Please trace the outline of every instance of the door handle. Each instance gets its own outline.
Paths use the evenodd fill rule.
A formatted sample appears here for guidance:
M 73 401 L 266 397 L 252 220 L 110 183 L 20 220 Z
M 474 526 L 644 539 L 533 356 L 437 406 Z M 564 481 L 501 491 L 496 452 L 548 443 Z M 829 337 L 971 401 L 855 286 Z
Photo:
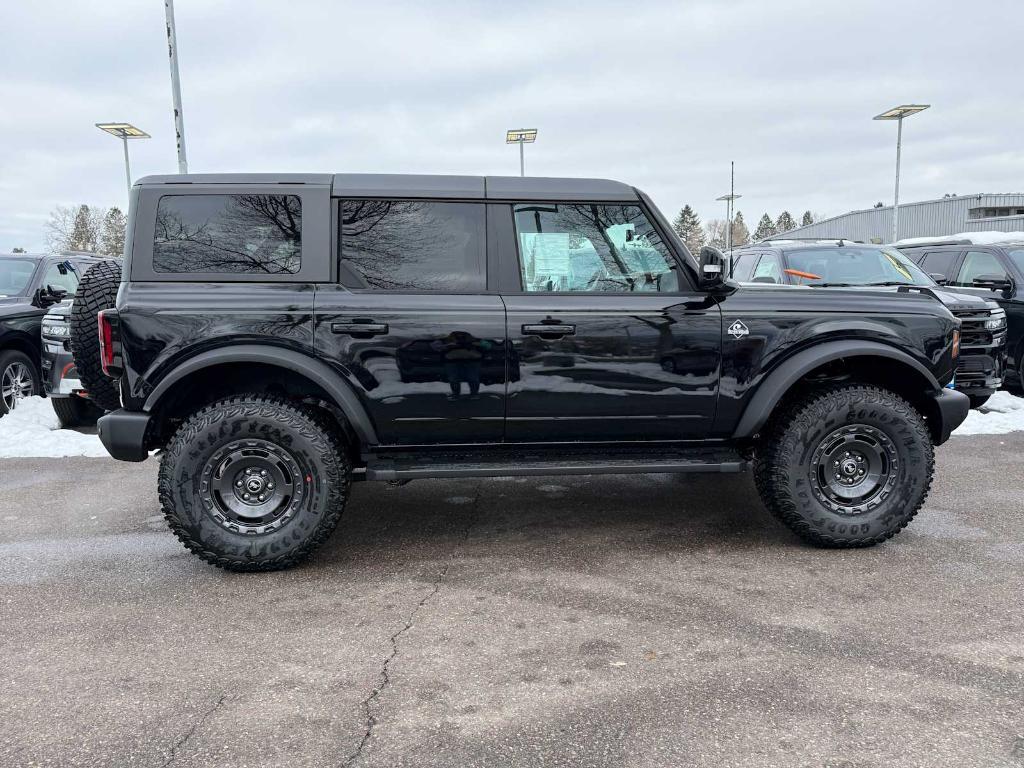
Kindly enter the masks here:
M 575 335 L 577 327 L 573 324 L 525 324 L 521 328 L 523 334 L 539 336 L 543 338 L 554 338 Z
M 331 323 L 331 333 L 348 335 L 359 338 L 361 337 L 366 338 L 377 335 L 386 335 L 389 331 L 389 324 L 370 321 L 354 320 L 356 321 L 338 322 Z

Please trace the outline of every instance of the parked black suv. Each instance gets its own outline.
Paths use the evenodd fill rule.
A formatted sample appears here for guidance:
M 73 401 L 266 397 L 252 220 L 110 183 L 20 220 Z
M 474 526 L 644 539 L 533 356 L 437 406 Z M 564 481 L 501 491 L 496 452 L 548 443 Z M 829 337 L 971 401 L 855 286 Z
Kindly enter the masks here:
M 0 254 L 0 417 L 11 410 L 21 398 L 43 393 L 40 363 L 40 326 L 47 309 L 75 293 L 82 272 L 96 260 L 87 254 L 69 252 L 58 254 Z
M 918 264 L 925 271 L 958 291 L 995 300 L 1006 312 L 1008 327 L 1006 370 L 1005 384 L 1018 390 L 1024 389 L 1024 242 L 977 245 L 967 238 L 948 241 L 919 244 L 897 244 L 897 248 Z
M 961 345 L 954 386 L 970 397 L 972 407 L 979 408 L 1002 386 L 1007 336 L 1006 312 L 993 301 L 974 295 L 943 287 L 893 247 L 859 243 L 848 240 L 796 240 L 776 239 L 746 246 L 735 251 L 732 266 L 733 277 L 738 281 L 771 284 L 841 287 L 846 289 L 902 291 L 928 289 L 961 321 Z
M 853 547 L 879 543 L 901 530 L 922 506 L 933 475 L 933 445 L 943 443 L 968 414 L 968 397 L 946 388 L 956 367 L 959 322 L 931 295 L 742 287 L 724 278 L 722 253 L 706 247 L 696 262 L 646 195 L 627 184 L 602 180 L 335 174 L 147 176 L 133 187 L 126 265 L 115 308 L 100 313 L 102 364 L 119 382 L 123 408 L 99 419 L 100 436 L 113 457 L 137 462 L 162 449 L 158 491 L 168 524 L 188 549 L 213 564 L 241 571 L 287 567 L 309 555 L 337 525 L 352 480 L 655 472 L 739 472 L 751 465 L 766 506 L 802 538 L 822 546 Z

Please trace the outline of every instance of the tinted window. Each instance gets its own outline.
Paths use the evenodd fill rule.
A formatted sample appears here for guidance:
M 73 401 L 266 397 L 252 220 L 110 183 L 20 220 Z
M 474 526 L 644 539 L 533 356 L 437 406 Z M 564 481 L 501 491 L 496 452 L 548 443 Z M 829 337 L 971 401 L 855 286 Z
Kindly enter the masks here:
M 972 286 L 974 279 L 983 275 L 1005 277 L 1006 273 L 995 254 L 989 252 L 967 250 L 954 285 L 966 287 Z
M 158 203 L 153 254 L 153 268 L 155 272 L 172 273 L 291 274 L 299 271 L 301 254 L 301 202 L 297 195 L 250 194 L 246 195 L 179 195 L 162 197 Z
M 0 258 L 0 297 L 26 295 L 30 280 L 37 265 L 36 260 L 12 258 Z
M 844 246 L 831 248 L 806 248 L 788 252 L 789 270 L 795 270 L 804 274 L 792 275 L 797 283 L 815 285 L 826 283 L 830 284 L 863 285 L 891 284 L 933 285 L 932 280 L 925 275 L 919 267 L 902 254 L 890 248 Z
M 77 273 L 61 264 L 51 264 L 47 269 L 42 281 L 41 285 L 59 289 L 64 289 L 70 294 L 74 294 L 77 289 L 79 280 Z
M 483 205 L 474 203 L 424 202 L 387 200 L 345 201 L 341 204 L 340 229 L 340 253 L 343 269 L 342 282 L 351 287 L 399 291 L 473 292 L 485 289 L 485 214 Z
M 943 275 L 947 280 L 951 279 L 953 272 L 953 268 L 960 251 L 950 251 L 928 252 L 925 257 L 922 266 L 925 272 L 939 274 Z
M 660 238 L 638 205 L 561 204 L 522 204 L 515 206 L 515 220 L 519 243 L 523 288 L 530 292 L 563 291 L 598 292 L 673 292 L 679 290 L 677 266 Z

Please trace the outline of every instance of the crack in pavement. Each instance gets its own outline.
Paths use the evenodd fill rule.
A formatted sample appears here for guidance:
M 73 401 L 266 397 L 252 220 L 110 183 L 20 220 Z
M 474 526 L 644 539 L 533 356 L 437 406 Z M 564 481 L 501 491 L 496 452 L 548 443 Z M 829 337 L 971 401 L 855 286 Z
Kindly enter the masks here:
M 172 745 L 170 753 L 168 757 L 161 767 L 164 768 L 172 764 L 176 759 L 178 751 L 185 743 L 189 741 L 198 729 L 215 711 L 221 707 L 227 698 L 227 694 L 222 694 L 213 705 L 207 710 L 196 720 L 185 734 Z
M 432 584 L 432 589 L 418 601 L 409 615 L 403 627 L 390 636 L 391 652 L 383 661 L 379 674 L 379 683 L 361 703 L 366 714 L 366 728 L 356 748 L 344 761 L 342 765 L 346 768 L 355 764 L 361 757 L 366 746 L 372 737 L 374 729 L 378 722 L 374 706 L 384 691 L 391 684 L 390 667 L 399 652 L 398 639 L 413 627 L 415 619 L 420 610 L 439 592 L 452 563 L 454 551 L 438 573 Z M 481 494 L 482 483 L 478 483 L 471 507 L 469 519 L 462 533 L 462 543 L 466 541 L 479 518 L 479 502 Z

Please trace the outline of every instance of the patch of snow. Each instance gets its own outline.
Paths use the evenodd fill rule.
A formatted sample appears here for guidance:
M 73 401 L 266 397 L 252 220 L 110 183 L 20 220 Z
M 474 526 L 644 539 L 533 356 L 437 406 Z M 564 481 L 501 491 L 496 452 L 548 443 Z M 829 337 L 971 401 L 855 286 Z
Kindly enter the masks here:
M 971 410 L 963 424 L 953 432 L 954 436 L 986 434 L 1003 434 L 1016 431 L 1024 431 L 1024 399 L 1005 391 L 1001 391 L 994 394 L 980 410 Z
M 97 436 L 84 434 L 68 429 L 61 429 L 51 404 L 46 398 L 36 396 L 21 400 L 15 409 L 0 419 L 0 458 L 51 457 L 81 456 L 94 457 L 109 457 Z
M 952 240 L 967 240 L 976 245 L 983 245 L 1007 242 L 1024 242 L 1024 231 L 1005 232 L 999 231 L 976 231 L 974 232 L 964 232 L 946 236 L 931 236 L 900 239 L 894 245 L 924 244 Z

